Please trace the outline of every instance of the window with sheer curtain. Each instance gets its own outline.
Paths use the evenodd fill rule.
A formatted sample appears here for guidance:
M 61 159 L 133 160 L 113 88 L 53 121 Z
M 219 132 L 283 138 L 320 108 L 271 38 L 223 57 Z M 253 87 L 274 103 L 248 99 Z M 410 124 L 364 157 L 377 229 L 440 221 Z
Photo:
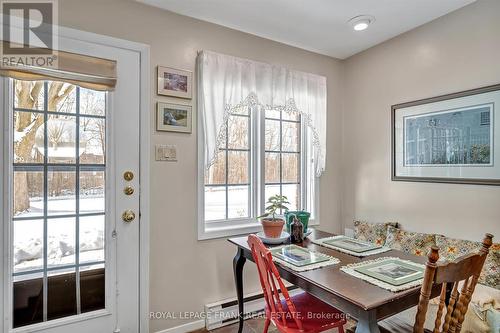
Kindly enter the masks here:
M 324 125 L 326 106 L 326 78 L 311 74 L 291 71 L 283 68 L 205 51 L 199 55 L 198 101 L 199 115 L 199 188 L 198 207 L 200 239 L 225 236 L 258 230 L 259 224 L 256 217 L 262 214 L 267 200 L 270 196 L 278 194 L 288 196 L 290 210 L 306 210 L 311 212 L 313 221 L 316 217 L 316 186 L 318 178 L 324 170 Z

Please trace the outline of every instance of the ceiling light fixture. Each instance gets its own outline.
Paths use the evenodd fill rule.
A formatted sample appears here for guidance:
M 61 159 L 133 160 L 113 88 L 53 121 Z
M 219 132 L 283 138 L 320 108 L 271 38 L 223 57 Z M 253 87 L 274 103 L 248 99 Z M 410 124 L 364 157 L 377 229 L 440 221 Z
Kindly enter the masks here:
M 355 31 L 362 31 L 368 28 L 369 25 L 375 21 L 375 19 L 373 16 L 365 15 L 361 15 L 353 18 L 348 21 L 348 23 L 352 26 Z

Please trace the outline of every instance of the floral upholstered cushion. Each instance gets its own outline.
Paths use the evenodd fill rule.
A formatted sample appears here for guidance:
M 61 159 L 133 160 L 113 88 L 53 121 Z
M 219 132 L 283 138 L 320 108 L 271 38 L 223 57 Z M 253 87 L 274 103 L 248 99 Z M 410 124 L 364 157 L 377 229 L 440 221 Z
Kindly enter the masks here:
M 482 248 L 482 243 L 445 237 L 446 236 L 436 235 L 436 244 L 439 248 L 440 261 L 442 259 L 452 261 L 462 256 L 472 253 L 478 252 Z M 479 283 L 496 289 L 500 289 L 500 243 L 495 243 L 490 248 L 489 253 L 478 281 Z
M 354 221 L 354 227 L 355 229 L 354 238 L 370 242 L 379 245 L 384 245 L 386 241 L 387 228 L 389 225 L 398 228 L 398 222 L 376 223 L 372 223 L 361 221 Z
M 500 243 L 495 243 L 490 247 L 488 256 L 483 267 L 483 269 L 478 282 L 487 286 L 500 290 Z
M 436 245 L 435 242 L 435 234 L 427 234 L 414 232 L 404 231 L 400 229 L 388 226 L 387 232 L 386 243 L 385 245 L 393 249 L 399 250 L 411 254 L 421 256 L 427 255 L 431 247 Z
M 439 249 L 440 262 L 445 260 L 452 261 L 470 253 L 477 252 L 481 249 L 482 245 L 480 242 L 450 238 L 442 235 L 436 235 L 436 244 Z

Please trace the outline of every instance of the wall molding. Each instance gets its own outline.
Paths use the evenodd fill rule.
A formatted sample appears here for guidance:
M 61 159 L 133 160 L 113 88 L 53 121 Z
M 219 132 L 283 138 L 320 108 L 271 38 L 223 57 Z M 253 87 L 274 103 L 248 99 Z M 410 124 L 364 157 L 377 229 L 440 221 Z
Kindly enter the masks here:
M 157 333 L 187 333 L 191 332 L 205 328 L 205 320 L 201 319 L 203 320 L 199 320 L 192 322 L 191 322 L 177 326 L 156 332 Z

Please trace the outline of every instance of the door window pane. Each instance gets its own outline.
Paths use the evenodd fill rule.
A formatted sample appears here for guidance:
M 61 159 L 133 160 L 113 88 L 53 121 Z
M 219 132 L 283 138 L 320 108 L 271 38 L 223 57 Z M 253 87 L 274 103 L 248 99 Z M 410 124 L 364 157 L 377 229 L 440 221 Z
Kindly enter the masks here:
M 289 122 L 282 122 L 282 151 L 293 152 L 299 152 L 299 147 L 298 145 L 299 141 L 299 123 Z
M 75 236 L 76 230 L 76 223 L 75 218 L 57 218 L 47 220 L 47 264 L 49 268 L 60 266 L 75 265 L 75 245 L 76 240 Z
M 280 121 L 266 119 L 265 122 L 265 150 L 268 151 L 279 151 L 280 149 Z
M 44 98 L 45 96 L 44 81 L 28 81 L 14 80 L 14 108 L 19 109 L 42 110 L 44 109 Z
M 80 88 L 80 114 L 88 115 L 101 116 L 105 116 L 105 108 L 106 94 L 105 92 L 86 89 L 84 88 Z
M 282 183 L 299 183 L 300 178 L 299 165 L 299 154 L 293 153 L 282 153 L 281 158 L 282 156 L 282 169 L 283 167 L 282 176 Z
M 13 212 L 15 217 L 39 217 L 43 216 L 44 202 L 43 198 L 44 194 L 44 189 L 43 172 L 15 171 L 13 177 L 13 181 L 14 189 L 16 189 L 13 201 Z
M 50 82 L 48 85 L 48 93 L 47 106 L 49 111 L 54 111 L 64 113 L 76 113 L 76 86 L 68 83 L 58 82 Z
M 99 262 L 104 261 L 105 255 L 105 216 L 101 215 L 97 216 L 80 217 L 79 228 L 79 241 L 80 255 L 79 259 L 81 263 Z
M 68 269 L 57 271 L 52 271 L 48 273 L 47 294 L 47 319 L 51 320 L 77 314 L 76 289 L 76 281 L 75 268 Z
M 69 172 L 65 171 L 50 171 L 47 178 L 48 186 L 48 191 L 47 195 L 48 199 L 47 204 L 47 216 L 75 214 L 76 204 L 75 185 L 76 187 L 76 172 L 72 171 Z
M 248 149 L 249 129 L 249 117 L 239 116 L 230 116 L 228 123 L 228 148 L 233 149 Z
M 226 184 L 226 156 L 225 151 L 219 151 L 214 162 L 205 172 L 205 185 Z
M 14 273 L 30 271 L 41 269 L 43 268 L 44 235 L 44 222 L 42 218 L 37 220 L 19 220 L 13 222 L 13 238 L 14 246 L 13 250 L 14 268 Z
M 104 308 L 105 244 L 106 133 L 105 126 L 106 93 L 86 90 L 70 84 L 52 81 L 38 82 L 14 81 L 14 108 L 11 112 L 14 120 L 13 161 L 13 172 L 11 176 L 13 187 L 12 203 L 13 247 L 14 260 L 13 265 L 14 326 L 18 327 Z M 26 96 L 36 96 L 30 103 Z M 78 289 L 81 297 L 76 297 Z M 85 279 L 83 285 L 79 279 Z M 44 303 L 44 293 L 47 297 Z
M 44 153 L 43 146 L 44 148 L 44 117 L 42 113 L 25 112 L 20 111 L 14 112 L 13 123 L 14 140 L 13 144 L 14 154 L 14 163 L 43 163 Z
M 85 164 L 105 164 L 105 159 L 104 159 L 106 147 L 105 134 L 105 119 L 98 118 L 80 117 L 80 163 Z
M 79 203 L 80 213 L 105 213 L 105 171 L 80 171 L 79 178 L 80 176 L 80 194 Z
M 30 276 L 29 280 L 21 277 L 15 278 L 13 285 L 13 327 L 15 328 L 42 322 L 43 320 L 43 307 L 41 306 L 43 303 L 43 273 L 38 273 Z

